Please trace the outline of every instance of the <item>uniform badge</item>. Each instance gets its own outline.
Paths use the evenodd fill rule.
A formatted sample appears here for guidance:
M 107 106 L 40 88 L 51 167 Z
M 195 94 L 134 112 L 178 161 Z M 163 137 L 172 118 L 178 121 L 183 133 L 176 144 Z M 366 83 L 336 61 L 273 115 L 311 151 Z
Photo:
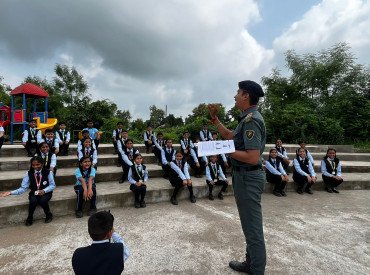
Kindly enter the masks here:
M 47 181 L 45 181 L 44 180 L 43 185 L 47 185 Z
M 250 113 L 246 116 L 245 121 L 246 122 L 250 122 L 252 119 L 253 113 Z
M 246 136 L 249 140 L 253 138 L 255 133 L 254 130 L 246 130 L 245 135 L 246 133 Z

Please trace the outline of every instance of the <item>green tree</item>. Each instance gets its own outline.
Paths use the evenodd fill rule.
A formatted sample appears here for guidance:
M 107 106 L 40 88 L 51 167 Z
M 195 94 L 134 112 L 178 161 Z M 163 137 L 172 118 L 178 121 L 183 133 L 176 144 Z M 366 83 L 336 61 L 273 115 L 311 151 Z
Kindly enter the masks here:
M 119 121 L 123 122 L 124 126 L 124 128 L 128 128 L 130 125 L 130 124 L 132 117 L 129 111 L 130 110 L 123 110 L 125 111 L 119 110 L 118 109 L 114 117 L 118 118 L 118 119 L 117 123 Z
M 155 128 L 163 124 L 164 122 L 165 115 L 165 111 L 156 107 L 155 105 L 151 105 L 149 108 L 150 112 L 150 117 L 149 121 L 153 128 Z
M 0 76 L 0 102 L 1 102 L 5 105 L 10 105 L 10 100 L 11 98 L 9 94 L 9 91 L 11 91 L 11 87 L 10 86 L 3 83 L 3 78 L 4 77 Z

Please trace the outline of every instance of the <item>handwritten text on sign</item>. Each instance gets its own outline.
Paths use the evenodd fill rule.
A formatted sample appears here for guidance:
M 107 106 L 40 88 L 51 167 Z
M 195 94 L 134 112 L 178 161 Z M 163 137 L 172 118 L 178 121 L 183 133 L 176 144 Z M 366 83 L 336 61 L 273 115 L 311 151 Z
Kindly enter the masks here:
M 235 152 L 234 140 L 218 140 L 216 141 L 206 141 L 198 142 L 198 155 L 199 157 L 204 156 L 216 155 L 224 153 L 230 153 Z

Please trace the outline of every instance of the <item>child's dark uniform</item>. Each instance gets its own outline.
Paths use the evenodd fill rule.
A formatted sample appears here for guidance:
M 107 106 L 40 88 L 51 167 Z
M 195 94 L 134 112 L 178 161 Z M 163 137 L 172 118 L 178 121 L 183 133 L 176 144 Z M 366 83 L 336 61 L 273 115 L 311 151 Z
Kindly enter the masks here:
M 158 163 L 162 163 L 161 158 L 162 160 L 161 155 L 162 149 L 164 149 L 166 142 L 164 139 L 156 139 L 155 145 L 152 150 L 158 161 Z
M 38 152 L 36 155 L 42 158 L 44 162 L 43 164 L 43 168 L 49 170 L 50 170 L 51 163 L 52 161 L 53 155 L 56 155 L 50 151 L 46 154 L 42 153 L 43 152 Z M 54 178 L 56 175 L 57 168 L 55 165 L 53 170 Z
M 198 149 L 199 148 L 195 147 L 191 149 L 193 152 L 192 156 L 190 157 L 189 164 L 193 171 L 194 171 L 194 175 L 198 177 L 202 177 L 206 167 L 206 163 L 203 157 L 198 157 Z M 194 159 L 197 159 L 199 163 L 200 167 L 197 167 L 196 164 L 196 160 Z
M 149 153 L 150 151 L 150 147 L 151 149 L 154 145 L 155 137 L 155 133 L 153 132 L 149 133 L 146 131 L 145 130 L 144 137 L 144 141 L 146 148 L 146 153 Z M 150 144 L 148 143 L 149 139 L 152 143 Z
M 183 184 L 183 180 L 177 172 L 172 168 L 169 173 L 169 180 L 172 186 L 175 188 L 173 192 L 172 197 L 176 199 L 177 194 L 182 187 L 184 186 Z M 177 166 L 185 176 L 186 174 L 185 170 L 187 166 L 187 163 L 185 159 L 184 158 L 179 162 L 175 160 L 171 162 L 171 164 Z M 190 185 L 187 186 L 190 194 L 190 197 L 193 197 L 193 189 L 192 185 L 188 186 Z
M 122 183 L 127 179 L 129 170 L 130 168 L 133 164 L 133 159 L 134 155 L 139 154 L 139 151 L 135 148 L 133 147 L 131 150 L 126 147 L 124 147 L 122 151 L 123 151 L 125 155 L 123 156 L 122 157 L 122 168 L 123 172 L 122 177 L 120 181 L 120 183 Z M 128 162 L 131 162 L 131 165 L 124 160 L 127 157 Z
M 64 156 L 68 156 L 69 147 L 69 143 L 70 142 L 66 143 L 68 135 L 69 136 L 70 136 L 70 132 L 66 130 L 60 130 L 56 131 L 56 138 L 60 140 L 63 143 L 60 143 L 58 156 L 59 155 Z
M 115 152 L 116 153 L 118 154 L 117 142 L 121 139 L 121 136 L 123 129 L 118 129 L 118 128 L 113 130 L 113 137 L 112 142 L 114 146 Z
M 96 149 L 95 149 L 92 147 L 86 148 L 83 146 L 82 146 L 79 153 L 78 157 L 79 161 L 82 157 L 89 157 L 95 169 L 97 170 L 97 154 Z
M 330 175 L 335 176 L 341 176 L 341 168 L 339 159 L 335 157 L 332 162 L 331 164 L 326 156 L 322 161 L 321 167 L 324 168 L 323 165 L 325 165 L 326 171 L 329 175 L 323 175 L 326 174 L 322 168 L 322 178 L 324 182 L 327 189 L 331 189 L 335 188 L 341 184 L 342 182 L 343 184 L 343 179 L 338 180 L 333 177 L 328 176 Z
M 49 139 L 44 136 L 43 137 L 44 141 L 48 144 L 50 151 L 50 152 L 55 153 L 56 148 L 55 143 L 56 142 L 58 142 L 56 138 L 50 139 Z
M 293 179 L 298 185 L 298 187 L 297 191 L 299 192 L 311 190 L 310 189 L 313 183 L 308 183 L 308 181 L 307 176 L 300 174 L 297 170 L 295 166 L 296 162 L 298 165 L 303 172 L 311 176 L 316 176 L 316 175 L 313 170 L 311 163 L 307 157 L 303 160 L 302 161 L 298 155 L 294 160 Z M 312 170 L 310 172 L 310 166 Z
M 218 163 L 212 164 L 214 163 L 209 163 L 207 167 L 208 167 L 209 174 L 211 178 L 214 183 L 214 185 L 221 185 L 222 187 L 219 194 L 225 193 L 228 186 L 228 184 L 224 178 L 220 178 L 220 171 L 221 173 L 222 169 L 221 167 Z M 206 179 L 206 182 L 209 188 L 209 194 L 211 197 L 213 189 L 213 185 L 209 179 Z
M 137 186 L 136 184 L 132 183 L 130 185 L 130 190 L 134 193 L 135 197 L 135 202 L 143 202 L 145 198 L 146 192 L 146 188 L 147 188 L 146 184 L 142 184 L 141 186 Z M 136 164 L 135 164 L 130 167 L 131 173 L 131 177 L 137 182 L 141 181 L 144 182 L 144 179 L 146 171 L 146 167 L 145 165 L 141 165 L 141 170 L 138 169 Z
M 286 171 L 289 165 L 289 164 L 283 161 L 283 157 L 279 156 L 279 154 L 284 156 L 288 156 L 287 155 L 286 149 L 282 146 L 281 147 L 275 146 L 276 151 L 277 149 L 278 155 L 276 158 L 279 160 L 283 167 L 285 171 Z
M 125 149 L 126 147 L 126 143 L 127 137 L 126 139 L 122 138 L 116 140 L 116 144 L 118 157 L 118 165 L 117 165 L 118 167 L 122 165 L 123 159 L 120 151 Z
M 89 246 L 77 249 L 74 253 L 72 259 L 72 263 L 73 269 L 76 275 L 84 275 L 99 274 L 103 275 L 107 274 L 111 275 L 120 274 L 124 271 L 124 261 L 122 255 L 123 255 L 124 247 L 122 243 L 115 243 L 105 242 L 103 243 L 96 243 Z
M 38 152 L 38 146 L 37 137 L 39 133 L 40 130 L 35 129 L 37 128 L 30 128 L 29 126 L 27 130 L 26 130 L 28 134 L 28 139 L 24 142 L 26 142 L 25 148 L 28 154 L 28 156 L 32 156 L 36 153 Z
M 94 177 L 92 184 L 92 187 L 93 195 L 90 200 L 90 210 L 92 210 L 96 209 L 96 196 L 97 196 L 95 180 L 96 172 L 95 168 L 92 167 L 87 170 L 84 170 L 80 167 L 76 169 L 75 174 L 77 181 L 75 184 L 74 189 L 77 196 L 77 200 L 76 211 L 82 212 L 83 208 L 84 198 L 83 200 L 83 195 L 84 191 L 81 183 L 78 178 L 82 177 L 85 181 L 86 185 L 88 185 L 88 183 L 90 176 Z
M 162 168 L 164 172 L 163 178 L 168 178 L 171 170 L 171 168 L 169 165 L 173 160 L 176 153 L 176 151 L 172 146 L 170 150 L 166 147 L 162 150 L 161 154 L 162 160 Z
M 266 178 L 268 183 L 274 184 L 274 192 L 280 193 L 285 190 L 284 189 L 287 183 L 287 182 L 282 180 L 281 175 L 274 174 L 267 169 L 265 169 L 266 171 Z M 280 172 L 279 170 L 280 164 L 281 166 L 283 162 L 277 157 L 276 158 L 275 163 L 270 157 L 267 161 L 273 168 Z

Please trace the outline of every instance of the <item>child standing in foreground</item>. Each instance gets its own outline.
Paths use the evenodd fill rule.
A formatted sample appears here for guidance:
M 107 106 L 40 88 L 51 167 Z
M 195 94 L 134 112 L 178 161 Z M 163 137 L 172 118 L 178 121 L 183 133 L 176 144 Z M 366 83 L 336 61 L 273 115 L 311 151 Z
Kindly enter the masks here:
M 169 175 L 169 180 L 171 184 L 175 188 L 172 195 L 170 200 L 173 205 L 178 205 L 177 199 L 176 198 L 177 194 L 181 188 L 187 186 L 190 194 L 190 201 L 195 204 L 196 200 L 196 199 L 193 193 L 193 190 L 192 183 L 188 169 L 189 169 L 187 162 L 186 162 L 181 151 L 177 151 L 175 156 L 176 158 L 175 160 L 170 162 L 170 165 L 171 169 Z
M 43 159 L 38 156 L 31 158 L 30 162 L 31 166 L 29 170 L 24 177 L 21 184 L 21 187 L 16 190 L 5 192 L 0 195 L 0 197 L 3 197 L 11 195 L 20 195 L 24 193 L 28 189 L 30 189 L 29 196 L 29 205 L 28 216 L 25 223 L 26 226 L 31 226 L 33 223 L 33 215 L 37 205 L 40 205 L 43 209 L 46 216 L 45 223 L 48 223 L 52 221 L 53 217 L 49 207 L 49 202 L 52 197 L 53 191 L 55 188 L 55 184 L 53 174 L 48 170 L 43 168 Z
M 88 221 L 88 232 L 93 241 L 91 245 L 86 247 L 82 247 L 75 250 L 72 259 L 72 264 L 74 272 L 78 275 L 89 274 L 121 274 L 124 269 L 124 262 L 126 261 L 130 254 L 129 250 L 121 236 L 117 233 L 115 231 L 113 226 L 114 218 L 112 214 L 106 211 L 102 211 L 92 215 Z M 112 237 L 113 243 L 109 242 Z
M 134 203 L 135 208 L 144 208 L 146 207 L 145 198 L 146 191 L 148 178 L 148 170 L 147 170 L 145 165 L 142 164 L 143 159 L 141 155 L 140 154 L 136 154 L 133 158 L 134 164 L 130 167 L 128 175 L 128 180 L 130 184 L 130 190 L 134 193 L 135 199 L 135 205 Z
M 79 161 L 79 167 L 75 170 L 75 174 L 77 181 L 75 184 L 74 189 L 77 196 L 76 215 L 77 218 L 81 218 L 83 215 L 83 205 L 84 201 L 90 200 L 90 206 L 89 215 L 96 213 L 96 187 L 95 182 L 96 170 L 92 166 L 91 160 L 89 156 L 83 156 Z

